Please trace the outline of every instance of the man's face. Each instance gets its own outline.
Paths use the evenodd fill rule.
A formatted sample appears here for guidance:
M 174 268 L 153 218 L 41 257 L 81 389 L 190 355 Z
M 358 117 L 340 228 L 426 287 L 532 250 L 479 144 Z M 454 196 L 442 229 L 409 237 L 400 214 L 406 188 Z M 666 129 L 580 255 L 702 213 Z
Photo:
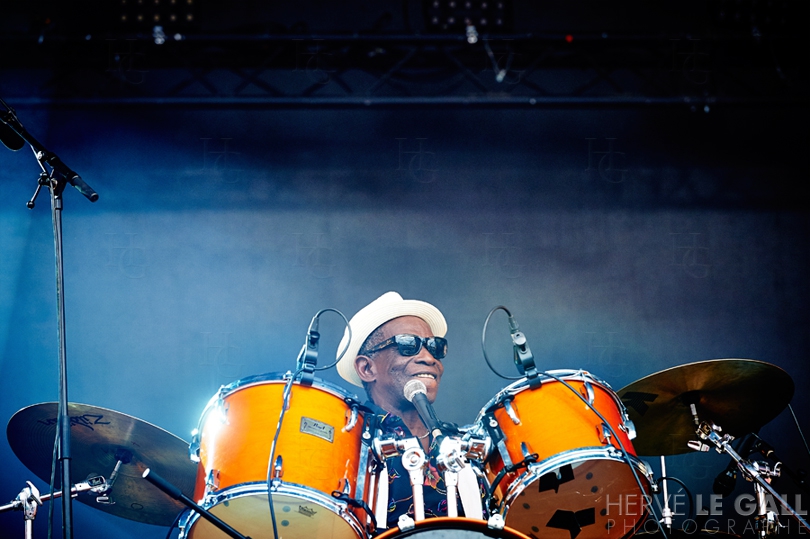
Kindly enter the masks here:
M 395 406 L 395 409 L 406 409 L 411 406 L 404 397 L 403 389 L 406 383 L 413 379 L 418 379 L 426 385 L 428 401 L 435 402 L 443 369 L 442 361 L 435 359 L 423 345 L 416 356 L 403 356 L 398 352 L 398 346 L 394 345 L 370 355 L 376 376 L 371 395 L 374 402 L 385 409 L 391 410 L 385 406 Z M 382 326 L 383 337 L 380 342 L 398 334 L 412 334 L 421 337 L 429 337 L 434 336 L 428 324 L 420 318 L 412 316 L 405 316 L 391 320 Z

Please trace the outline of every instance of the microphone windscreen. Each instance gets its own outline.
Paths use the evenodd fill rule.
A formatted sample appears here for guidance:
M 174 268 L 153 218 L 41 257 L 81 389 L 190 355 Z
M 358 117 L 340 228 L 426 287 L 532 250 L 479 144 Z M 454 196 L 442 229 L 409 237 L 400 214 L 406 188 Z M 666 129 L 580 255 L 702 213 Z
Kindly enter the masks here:
M 426 387 L 424 383 L 420 380 L 414 379 L 406 383 L 403 390 L 405 398 L 410 402 L 413 402 L 413 398 L 416 393 L 421 393 L 426 394 Z
M 9 150 L 16 151 L 25 146 L 25 142 L 19 134 L 3 122 L 0 122 L 0 140 Z

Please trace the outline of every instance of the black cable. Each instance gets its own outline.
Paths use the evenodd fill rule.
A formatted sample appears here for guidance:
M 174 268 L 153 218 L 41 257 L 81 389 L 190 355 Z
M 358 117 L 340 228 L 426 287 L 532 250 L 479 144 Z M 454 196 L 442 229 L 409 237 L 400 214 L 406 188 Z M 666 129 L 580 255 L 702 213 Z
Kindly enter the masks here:
M 676 482 L 685 490 L 689 500 L 689 513 L 691 520 L 696 521 L 697 515 L 694 504 L 694 500 L 693 496 L 691 492 L 688 488 L 683 481 L 677 478 L 673 477 L 664 476 L 656 480 L 656 484 L 661 485 L 663 481 L 667 480 Z
M 503 305 L 499 305 L 492 309 L 487 316 L 484 323 L 482 333 L 482 349 L 484 358 L 491 371 L 502 379 L 511 380 L 518 380 L 523 378 L 523 376 L 517 376 L 513 377 L 502 375 L 494 368 L 489 359 L 486 350 L 486 333 L 491 316 L 498 310 L 502 310 L 510 317 L 512 316 L 510 311 Z
M 267 483 L 268 501 L 271 517 L 274 539 L 279 539 L 275 515 L 274 504 L 272 498 L 272 473 L 274 469 L 274 462 L 275 452 L 284 417 L 289 404 L 289 399 L 292 387 L 297 377 L 302 373 L 303 369 L 299 367 L 290 377 L 285 385 L 283 393 L 281 410 L 276 429 L 271 445 L 270 453 L 267 471 Z
M 174 529 L 178 524 L 183 514 L 183 512 L 181 511 L 170 526 L 166 536 L 165 539 L 170 539 L 171 535 L 174 530 Z
M 611 425 L 593 405 L 577 390 L 560 378 L 547 371 L 541 373 L 561 383 L 579 398 L 590 410 L 594 412 L 609 430 L 620 447 L 623 455 L 630 469 L 641 492 L 645 490 L 642 483 L 639 478 L 628 453 L 621 440 Z M 664 539 L 668 537 L 656 515 L 654 508 L 648 496 L 641 496 L 650 513 L 655 519 L 659 529 Z
M 293 384 L 303 371 L 304 366 L 302 363 L 291 375 L 284 388 L 282 399 L 282 405 L 273 439 L 271 445 L 266 478 L 268 498 L 268 503 L 270 511 L 274 537 L 274 539 L 279 539 L 274 506 L 272 495 L 272 485 L 275 455 L 278 439 L 280 435 L 284 417 L 289 405 L 289 400 Z M 331 308 L 326 308 L 317 312 L 313 319 L 318 319 L 325 312 L 334 312 L 340 315 L 344 320 L 348 333 L 348 338 L 347 343 L 343 351 L 338 355 L 336 360 L 329 365 L 322 367 L 312 369 L 316 371 L 325 370 L 334 367 L 343 357 L 347 350 L 352 337 L 352 331 L 348 320 L 344 314 L 338 310 Z
M 345 325 L 348 331 L 348 337 L 346 345 L 335 361 L 327 366 L 314 368 L 314 371 L 320 371 L 329 369 L 335 366 L 343 357 L 347 351 L 352 338 L 352 330 L 348 319 L 341 311 L 331 308 L 327 308 L 319 311 L 315 316 L 317 319 L 322 314 L 326 312 L 332 312 L 336 313 L 342 317 L 345 323 Z
M 788 408 L 790 411 L 796 425 L 799 433 L 804 443 L 806 450 L 810 456 L 810 448 L 799 423 L 794 411 L 792 407 L 789 403 Z
M 50 481 L 49 486 L 50 500 L 54 499 L 56 467 L 59 440 L 58 429 L 58 420 L 57 423 L 57 433 L 55 437 L 52 456 L 52 463 Z M 52 539 L 53 525 L 53 509 L 54 503 L 52 501 L 49 503 L 48 514 L 48 524 L 47 535 L 48 539 Z

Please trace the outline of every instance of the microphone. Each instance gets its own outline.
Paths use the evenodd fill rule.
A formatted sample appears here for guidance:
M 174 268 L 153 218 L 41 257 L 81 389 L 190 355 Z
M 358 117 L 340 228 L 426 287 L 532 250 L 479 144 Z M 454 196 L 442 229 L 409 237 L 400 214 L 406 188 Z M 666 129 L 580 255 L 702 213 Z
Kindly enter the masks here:
M 0 124 L 0 140 L 9 150 L 16 151 L 21 149 L 25 144 L 25 142 L 21 136 L 3 121 Z
M 404 395 L 407 400 L 413 404 L 424 424 L 433 435 L 435 439 L 442 434 L 439 421 L 432 406 L 427 398 L 425 384 L 416 378 L 406 383 L 404 389 Z
M 318 350 L 318 346 L 320 335 L 318 330 L 319 326 L 319 317 L 321 313 L 319 311 L 313 318 L 308 328 L 305 342 L 300 352 L 298 361 L 300 366 L 302 366 L 306 369 L 307 365 L 313 367 L 317 364 Z
M 519 330 L 519 326 L 514 317 L 508 312 L 510 331 L 513 344 L 513 349 L 514 361 L 521 375 L 528 374 L 530 378 L 535 378 L 537 374 L 533 355 L 528 345 L 525 335 Z

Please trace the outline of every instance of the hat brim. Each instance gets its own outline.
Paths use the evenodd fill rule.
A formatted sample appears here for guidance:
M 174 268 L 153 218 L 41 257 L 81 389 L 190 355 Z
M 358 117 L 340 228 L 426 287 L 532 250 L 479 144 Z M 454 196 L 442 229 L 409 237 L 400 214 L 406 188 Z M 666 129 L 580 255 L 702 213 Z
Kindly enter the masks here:
M 446 320 L 440 311 L 432 305 L 426 302 L 418 300 L 405 300 L 397 292 L 388 292 L 359 311 L 352 318 L 349 324 L 351 328 L 351 340 L 349 340 L 349 332 L 347 328 L 337 350 L 338 355 L 345 347 L 347 351 L 337 364 L 337 371 L 342 378 L 351 384 L 362 387 L 362 382 L 355 369 L 355 362 L 361 346 L 372 332 L 382 325 L 391 320 L 404 316 L 414 316 L 426 321 L 434 336 L 444 337 L 447 330 Z

